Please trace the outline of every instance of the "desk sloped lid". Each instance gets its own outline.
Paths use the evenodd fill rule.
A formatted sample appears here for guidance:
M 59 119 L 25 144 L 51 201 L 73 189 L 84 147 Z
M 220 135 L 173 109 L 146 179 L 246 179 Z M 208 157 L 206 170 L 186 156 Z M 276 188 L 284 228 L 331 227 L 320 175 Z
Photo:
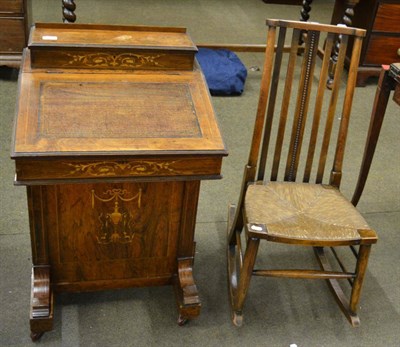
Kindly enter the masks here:
M 85 73 L 69 70 L 69 73 L 49 73 L 31 70 L 29 66 L 25 66 L 20 78 L 19 101 L 12 156 L 16 158 L 37 157 L 53 157 L 71 155 L 99 156 L 106 155 L 149 154 L 204 153 L 225 155 L 226 151 L 218 128 L 205 81 L 200 70 L 176 72 L 172 74 L 164 73 Z

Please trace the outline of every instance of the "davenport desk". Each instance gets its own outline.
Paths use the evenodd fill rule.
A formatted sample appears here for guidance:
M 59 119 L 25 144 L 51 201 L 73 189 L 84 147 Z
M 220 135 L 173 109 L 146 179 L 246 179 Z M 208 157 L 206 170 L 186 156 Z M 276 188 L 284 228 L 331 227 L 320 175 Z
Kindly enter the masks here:
M 196 48 L 183 28 L 132 27 L 64 24 L 37 24 L 31 31 L 28 47 L 25 51 L 19 78 L 19 94 L 12 153 L 16 168 L 15 184 L 27 186 L 33 264 L 30 320 L 31 336 L 34 340 L 53 327 L 53 293 L 64 291 L 77 292 L 139 286 L 174 284 L 180 322 L 199 316 L 201 306 L 192 270 L 195 250 L 194 233 L 200 180 L 220 178 L 222 159 L 227 153 L 219 131 L 204 78 L 194 58 Z

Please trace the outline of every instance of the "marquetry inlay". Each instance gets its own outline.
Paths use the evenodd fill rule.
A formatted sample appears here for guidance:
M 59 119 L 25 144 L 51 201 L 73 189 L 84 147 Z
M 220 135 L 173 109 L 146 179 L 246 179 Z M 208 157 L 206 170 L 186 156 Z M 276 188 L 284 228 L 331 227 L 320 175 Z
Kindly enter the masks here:
M 73 54 L 65 53 L 67 62 L 63 66 L 76 67 L 105 68 L 103 67 L 112 68 L 130 67 L 132 68 L 155 67 L 163 67 L 163 66 L 159 59 L 166 55 L 164 54 L 142 54 L 126 53 L 116 54 L 100 52 L 99 53 L 85 54 Z
M 97 241 L 99 244 L 120 243 L 128 243 L 132 242 L 135 235 L 134 228 L 134 216 L 131 210 L 125 207 L 123 203 L 137 200 L 137 206 L 139 210 L 141 207 L 142 190 L 140 188 L 137 194 L 133 195 L 124 189 L 111 189 L 102 193 L 102 197 L 96 194 L 95 190 L 91 190 L 92 209 L 95 209 L 95 200 L 105 203 L 112 202 L 113 206 L 106 212 L 100 208 L 98 212 L 98 220 L 99 228 L 97 231 Z
M 72 169 L 68 172 L 67 176 L 81 176 L 81 175 L 97 177 L 108 176 L 114 176 L 137 175 L 139 174 L 144 176 L 158 174 L 174 174 L 178 173 L 173 166 L 177 161 L 161 162 L 156 162 L 140 160 L 136 160 L 127 162 L 106 161 L 87 163 L 64 163 Z

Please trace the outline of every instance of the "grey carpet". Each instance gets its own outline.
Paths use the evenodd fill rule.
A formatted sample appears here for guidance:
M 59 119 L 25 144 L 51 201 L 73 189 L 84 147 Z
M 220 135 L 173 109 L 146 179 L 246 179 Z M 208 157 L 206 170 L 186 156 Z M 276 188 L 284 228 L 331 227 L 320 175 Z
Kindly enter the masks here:
M 378 232 L 380 241 L 373 249 L 361 302 L 361 328 L 352 329 L 336 305 L 325 283 L 299 280 L 264 279 L 254 278 L 245 307 L 244 326 L 236 329 L 231 323 L 226 289 L 225 243 L 227 204 L 237 200 L 251 129 L 244 126 L 254 117 L 260 79 L 260 71 L 250 71 L 242 97 L 212 98 L 224 139 L 231 154 L 223 162 L 224 179 L 217 181 L 203 181 L 196 229 L 197 251 L 195 266 L 195 276 L 203 304 L 201 316 L 183 327 L 178 327 L 174 296 L 171 287 L 139 288 L 83 294 L 64 294 L 57 297 L 55 311 L 55 326 L 53 331 L 45 334 L 38 345 L 45 346 L 288 346 L 293 342 L 300 347 L 329 346 L 400 346 L 400 304 L 400 232 L 400 186 L 398 181 L 400 165 L 400 114 L 398 106 L 390 101 L 368 182 L 358 207 L 368 221 Z M 76 0 L 78 22 L 121 24 L 185 26 L 196 43 L 263 43 L 265 36 L 265 18 L 299 19 L 299 6 L 265 4 L 260 0 L 207 0 L 203 1 L 155 0 L 144 1 L 132 0 Z M 30 247 L 25 189 L 13 186 L 14 164 L 9 158 L 10 145 L 17 89 L 16 74 L 0 69 L 1 164 L 0 200 L 0 346 L 32 346 L 29 335 L 30 267 Z M 343 193 L 351 197 L 359 167 L 376 86 L 376 79 L 366 87 L 356 89 L 350 138 L 344 170 Z M 61 22 L 61 1 L 35 0 L 33 6 L 33 20 L 39 22 Z M 286 262 L 307 262 L 312 255 L 308 253 L 292 254 L 285 246 L 274 250 L 264 249 L 272 263 L 284 257 Z M 333 0 L 320 0 L 313 5 L 312 20 L 329 23 L 333 7 Z M 248 68 L 261 65 L 263 55 L 248 53 L 239 55 Z

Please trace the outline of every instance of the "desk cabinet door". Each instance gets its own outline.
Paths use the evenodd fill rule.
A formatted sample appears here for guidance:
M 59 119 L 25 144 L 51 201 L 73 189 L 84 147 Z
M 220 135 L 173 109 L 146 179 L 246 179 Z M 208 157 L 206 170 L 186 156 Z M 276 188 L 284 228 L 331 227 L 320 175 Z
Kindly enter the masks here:
M 52 282 L 57 287 L 74 290 L 92 290 L 101 285 L 102 288 L 122 287 L 130 285 L 140 285 L 141 280 L 145 286 L 153 280 L 162 284 L 169 283 L 177 269 L 176 262 L 180 232 L 186 223 L 181 213 L 191 206 L 182 206 L 187 203 L 185 196 L 185 182 L 150 182 L 148 183 L 130 183 L 61 185 L 41 187 L 41 201 L 31 201 L 31 206 L 36 206 L 34 213 L 37 217 L 31 216 L 31 223 L 39 218 L 44 218 L 43 228 L 47 235 Z

